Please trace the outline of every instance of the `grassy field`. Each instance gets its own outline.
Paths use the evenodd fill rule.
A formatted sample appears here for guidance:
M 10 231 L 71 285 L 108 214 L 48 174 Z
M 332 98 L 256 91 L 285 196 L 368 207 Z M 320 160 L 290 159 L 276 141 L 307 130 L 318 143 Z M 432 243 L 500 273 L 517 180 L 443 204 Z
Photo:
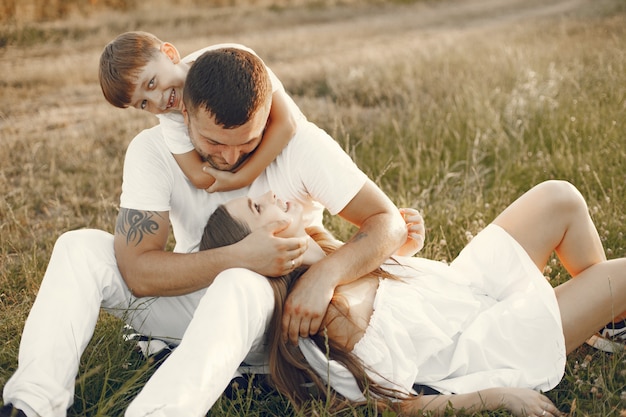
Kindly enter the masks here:
M 135 111 L 114 109 L 103 100 L 97 81 L 97 61 L 104 44 L 123 30 L 146 29 L 175 44 L 183 54 L 217 42 L 239 42 L 254 48 L 277 74 L 308 117 L 330 132 L 398 205 L 420 208 L 427 222 L 427 244 L 420 256 L 448 261 L 505 206 L 531 186 L 545 179 L 565 179 L 576 185 L 586 197 L 609 257 L 626 257 L 626 3 L 621 0 L 571 1 L 417 1 L 413 2 L 262 2 L 210 8 L 183 1 L 176 8 L 162 1 L 121 11 L 103 8 L 85 14 L 69 13 L 61 20 L 9 20 L 0 25 L 0 275 L 0 388 L 16 368 L 20 332 L 36 294 L 56 238 L 64 231 L 86 227 L 113 231 L 119 198 L 123 157 L 127 144 L 139 130 L 156 124 L 155 117 Z M 119 338 L 121 323 L 103 314 L 77 376 L 75 403 L 68 416 L 119 416 L 150 373 L 150 366 L 133 356 L 133 347 Z M 584 345 L 570 357 L 564 381 L 547 395 L 572 416 L 626 416 L 626 354 L 603 354 Z M 297 415 L 281 398 L 252 390 L 236 401 L 219 400 L 210 416 Z M 569 278 L 556 258 L 544 273 L 554 285 Z M 344 239 L 353 229 L 337 219 L 328 219 L 328 227 Z M 340 412 L 341 416 L 369 416 L 377 414 L 369 407 Z M 312 404 L 307 415 L 330 415 L 322 404 Z M 482 416 L 505 416 L 503 411 Z

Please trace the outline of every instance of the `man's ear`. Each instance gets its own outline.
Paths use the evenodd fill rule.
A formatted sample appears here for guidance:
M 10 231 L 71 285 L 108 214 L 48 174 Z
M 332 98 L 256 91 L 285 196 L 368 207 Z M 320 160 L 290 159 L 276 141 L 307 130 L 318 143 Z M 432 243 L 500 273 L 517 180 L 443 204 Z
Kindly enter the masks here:
M 172 44 L 168 42 L 163 42 L 160 47 L 161 52 L 163 52 L 174 64 L 178 64 L 180 61 L 180 55 L 178 51 L 173 44 Z
M 183 101 L 182 108 L 182 112 L 184 119 L 184 121 L 186 126 L 189 127 L 189 114 L 185 105 Z

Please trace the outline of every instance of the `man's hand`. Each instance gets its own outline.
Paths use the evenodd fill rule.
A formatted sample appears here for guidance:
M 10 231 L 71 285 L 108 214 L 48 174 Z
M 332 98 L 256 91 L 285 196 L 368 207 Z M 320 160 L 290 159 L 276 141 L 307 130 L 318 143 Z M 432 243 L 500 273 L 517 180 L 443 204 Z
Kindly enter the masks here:
M 336 287 L 356 280 L 380 266 L 406 239 L 406 226 L 398 209 L 389 199 L 372 181 L 368 180 L 350 202 L 338 213 L 342 218 L 360 228 L 351 239 L 324 258 L 313 264 L 305 274 L 299 279 L 285 304 L 282 320 L 282 335 L 292 343 L 297 343 L 298 336 L 305 337 L 318 332 L 329 303 Z
M 329 287 L 324 280 L 315 279 L 313 275 L 309 274 L 314 267 L 312 267 L 301 277 L 300 277 L 290 292 L 284 305 L 284 309 L 282 319 L 282 334 L 283 340 L 289 340 L 292 344 L 297 345 L 298 341 L 298 336 L 305 337 L 318 332 L 327 309 L 334 293 L 334 287 Z
M 412 208 L 400 208 L 399 210 L 406 223 L 407 229 L 407 241 L 394 253 L 399 256 L 413 256 L 423 248 L 425 239 L 425 227 L 422 215 L 416 210 Z
M 303 255 L 307 248 L 308 241 L 306 237 L 283 238 L 275 236 L 288 227 L 289 221 L 276 221 L 254 231 L 239 243 L 240 252 L 246 255 L 241 258 L 242 266 L 265 276 L 275 277 L 287 274 L 302 264 L 303 259 Z

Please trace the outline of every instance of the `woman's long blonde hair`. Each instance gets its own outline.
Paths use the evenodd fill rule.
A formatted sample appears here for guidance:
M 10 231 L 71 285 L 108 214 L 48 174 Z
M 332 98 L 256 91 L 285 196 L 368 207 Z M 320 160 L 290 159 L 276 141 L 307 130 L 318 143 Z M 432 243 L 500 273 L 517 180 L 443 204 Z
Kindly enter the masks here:
M 321 378 L 308 363 L 298 347 L 284 341 L 281 335 L 281 320 L 283 313 L 283 305 L 291 288 L 298 278 L 307 270 L 309 266 L 302 266 L 286 275 L 279 277 L 267 277 L 274 292 L 275 305 L 268 332 L 270 381 L 279 392 L 287 397 L 296 408 L 302 407 L 314 394 L 319 398 L 325 399 L 330 408 L 336 410 L 347 405 L 347 402 L 331 391 Z M 363 362 L 344 347 L 326 338 L 321 332 L 311 337 L 317 345 L 329 358 L 343 364 L 354 376 L 359 388 L 366 398 L 374 397 L 383 399 L 404 398 L 401 393 L 378 384 L 368 377 Z M 233 244 L 243 239 L 251 232 L 248 225 L 231 216 L 222 204 L 210 217 L 204 230 L 199 250 L 204 250 Z M 317 227 L 307 228 L 307 232 L 328 255 L 336 250 L 342 243 L 334 238 L 327 230 Z M 394 278 L 380 268 L 370 274 L 379 276 Z M 387 401 L 383 401 L 378 407 L 387 407 Z

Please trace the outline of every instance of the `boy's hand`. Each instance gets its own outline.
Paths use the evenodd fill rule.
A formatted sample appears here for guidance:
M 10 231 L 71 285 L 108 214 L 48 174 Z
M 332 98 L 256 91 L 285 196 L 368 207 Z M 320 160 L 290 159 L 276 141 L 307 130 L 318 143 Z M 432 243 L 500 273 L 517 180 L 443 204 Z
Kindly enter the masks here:
M 394 253 L 399 256 L 413 256 L 423 248 L 425 240 L 425 227 L 422 215 L 416 210 L 412 208 L 399 208 L 400 212 L 406 223 L 407 227 L 407 241 Z
M 228 191 L 246 187 L 244 186 L 250 185 L 238 175 L 232 172 L 218 170 L 205 163 L 203 167 L 203 172 L 212 176 L 215 180 L 212 185 L 205 189 L 209 193 L 221 191 Z

